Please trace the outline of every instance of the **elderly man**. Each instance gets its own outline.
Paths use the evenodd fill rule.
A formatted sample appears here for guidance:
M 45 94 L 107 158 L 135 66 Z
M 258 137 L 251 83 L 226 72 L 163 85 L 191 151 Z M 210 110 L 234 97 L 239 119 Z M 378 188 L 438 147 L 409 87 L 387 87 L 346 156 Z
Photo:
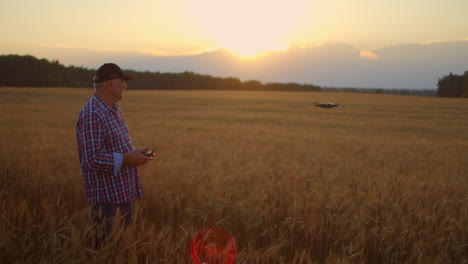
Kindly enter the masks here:
M 98 69 L 93 79 L 95 92 L 93 96 L 82 109 L 77 122 L 76 131 L 80 164 L 82 171 L 87 201 L 91 204 L 93 212 L 96 216 L 95 220 L 98 225 L 104 224 L 104 233 L 98 236 L 98 244 L 103 242 L 110 234 L 114 220 L 118 211 L 124 217 L 126 227 L 132 223 L 132 201 L 142 196 L 143 192 L 137 166 L 145 164 L 152 160 L 153 154 L 147 154 L 147 147 L 136 149 L 132 144 L 128 129 L 121 111 L 116 103 L 123 98 L 123 93 L 127 87 L 126 81 L 134 78 L 123 73 L 118 65 L 111 63 L 106 63 Z

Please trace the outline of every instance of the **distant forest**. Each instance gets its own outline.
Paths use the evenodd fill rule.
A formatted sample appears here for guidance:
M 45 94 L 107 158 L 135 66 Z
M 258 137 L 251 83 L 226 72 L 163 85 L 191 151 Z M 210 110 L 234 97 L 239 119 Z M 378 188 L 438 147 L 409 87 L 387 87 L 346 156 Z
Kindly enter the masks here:
M 368 93 L 383 94 L 400 95 L 423 96 L 431 97 L 435 95 L 435 90 L 431 89 L 392 89 L 370 88 L 332 88 L 322 87 L 322 90 L 326 92 L 335 92 L 358 93 Z
M 33 56 L 27 55 L 23 56 L 17 55 L 0 55 L 0 86 L 39 87 L 79 87 L 92 88 L 92 78 L 97 70 L 71 66 L 65 67 L 56 60 L 50 61 L 46 59 L 38 59 Z M 152 90 L 254 90 L 258 91 L 262 90 L 291 91 L 323 91 L 320 87 L 315 85 L 291 83 L 268 83 L 264 84 L 259 81 L 251 80 L 242 82 L 237 78 L 222 78 L 205 75 L 196 74 L 192 72 L 175 73 L 145 72 L 140 72 L 129 70 L 123 70 L 127 73 L 136 78 L 128 82 L 129 88 Z
M 257 80 L 241 81 L 236 77 L 222 78 L 188 72 L 178 73 L 142 72 L 130 70 L 124 71 L 136 78 L 127 83 L 130 88 L 148 90 L 250 90 L 259 91 L 263 90 L 274 91 L 315 91 L 338 92 L 380 93 L 389 94 L 431 96 L 450 97 L 468 97 L 468 71 L 461 76 L 451 74 L 438 80 L 438 91 L 428 90 L 373 89 L 357 88 L 322 88 L 318 85 L 291 83 L 263 83 Z M 30 55 L 0 55 L 0 86 L 33 87 L 75 87 L 92 88 L 92 79 L 96 70 L 72 66 L 65 67 L 56 60 L 38 59 Z
M 468 71 L 465 71 L 463 75 L 455 75 L 451 73 L 450 74 L 439 79 L 438 83 L 438 87 L 436 95 L 440 97 L 468 97 Z

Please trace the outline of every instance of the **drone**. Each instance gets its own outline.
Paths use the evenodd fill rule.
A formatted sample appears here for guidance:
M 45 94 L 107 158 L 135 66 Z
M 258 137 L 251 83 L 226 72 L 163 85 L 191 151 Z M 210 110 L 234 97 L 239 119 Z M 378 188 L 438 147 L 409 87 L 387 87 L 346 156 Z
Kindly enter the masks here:
M 334 107 L 339 108 L 340 105 L 335 103 L 327 102 L 323 102 L 325 103 L 317 103 L 316 102 L 315 107 L 326 108 L 332 108 Z

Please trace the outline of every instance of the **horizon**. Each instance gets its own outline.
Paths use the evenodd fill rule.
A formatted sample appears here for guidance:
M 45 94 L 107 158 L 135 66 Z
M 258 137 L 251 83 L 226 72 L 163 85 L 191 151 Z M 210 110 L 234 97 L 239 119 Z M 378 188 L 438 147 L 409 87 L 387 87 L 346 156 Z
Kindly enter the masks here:
M 277 83 L 284 84 L 293 84 L 315 86 L 321 88 L 325 92 L 328 90 L 340 90 L 345 89 L 353 90 L 351 89 L 360 90 L 368 90 L 399 91 L 417 91 L 421 92 L 430 91 L 436 91 L 436 88 L 419 89 L 405 88 L 394 88 L 372 87 L 348 87 L 326 86 L 320 86 L 313 83 L 306 83 L 288 82 L 290 81 L 282 82 L 265 82 L 259 81 L 263 85 L 273 84 Z M 0 56 L 31 56 L 39 60 L 44 59 L 48 60 L 49 63 L 56 61 L 61 65 L 65 67 L 81 67 L 87 70 L 97 70 L 98 67 L 93 68 L 83 66 L 79 66 L 71 64 L 67 65 L 63 64 L 61 61 L 52 59 L 37 57 L 33 55 L 29 54 L 0 54 Z M 154 71 L 142 70 L 138 70 L 127 68 L 121 70 L 125 71 L 131 71 L 135 72 L 140 73 L 148 72 L 154 74 L 158 73 L 161 74 L 182 74 L 186 72 L 201 76 L 206 74 L 190 71 L 168 72 Z M 238 77 L 234 76 L 226 77 L 211 75 L 207 75 L 214 78 L 234 78 L 238 79 L 243 83 L 251 81 L 257 81 L 259 80 L 248 79 L 250 80 L 242 80 Z M 451 74 L 460 75 L 459 73 L 449 73 Z M 132 88 L 134 89 L 138 90 L 138 88 Z

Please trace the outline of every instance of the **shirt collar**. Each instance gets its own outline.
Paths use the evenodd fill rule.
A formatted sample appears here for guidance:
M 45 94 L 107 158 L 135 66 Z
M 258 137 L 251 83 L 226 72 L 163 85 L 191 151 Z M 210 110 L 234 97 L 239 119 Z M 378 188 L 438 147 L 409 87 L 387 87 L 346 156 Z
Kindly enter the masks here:
M 101 108 L 102 108 L 108 111 L 113 112 L 117 112 L 119 110 L 119 106 L 116 104 L 115 104 L 112 106 L 106 105 L 102 99 L 96 94 L 94 94 L 94 97 L 97 101 Z

